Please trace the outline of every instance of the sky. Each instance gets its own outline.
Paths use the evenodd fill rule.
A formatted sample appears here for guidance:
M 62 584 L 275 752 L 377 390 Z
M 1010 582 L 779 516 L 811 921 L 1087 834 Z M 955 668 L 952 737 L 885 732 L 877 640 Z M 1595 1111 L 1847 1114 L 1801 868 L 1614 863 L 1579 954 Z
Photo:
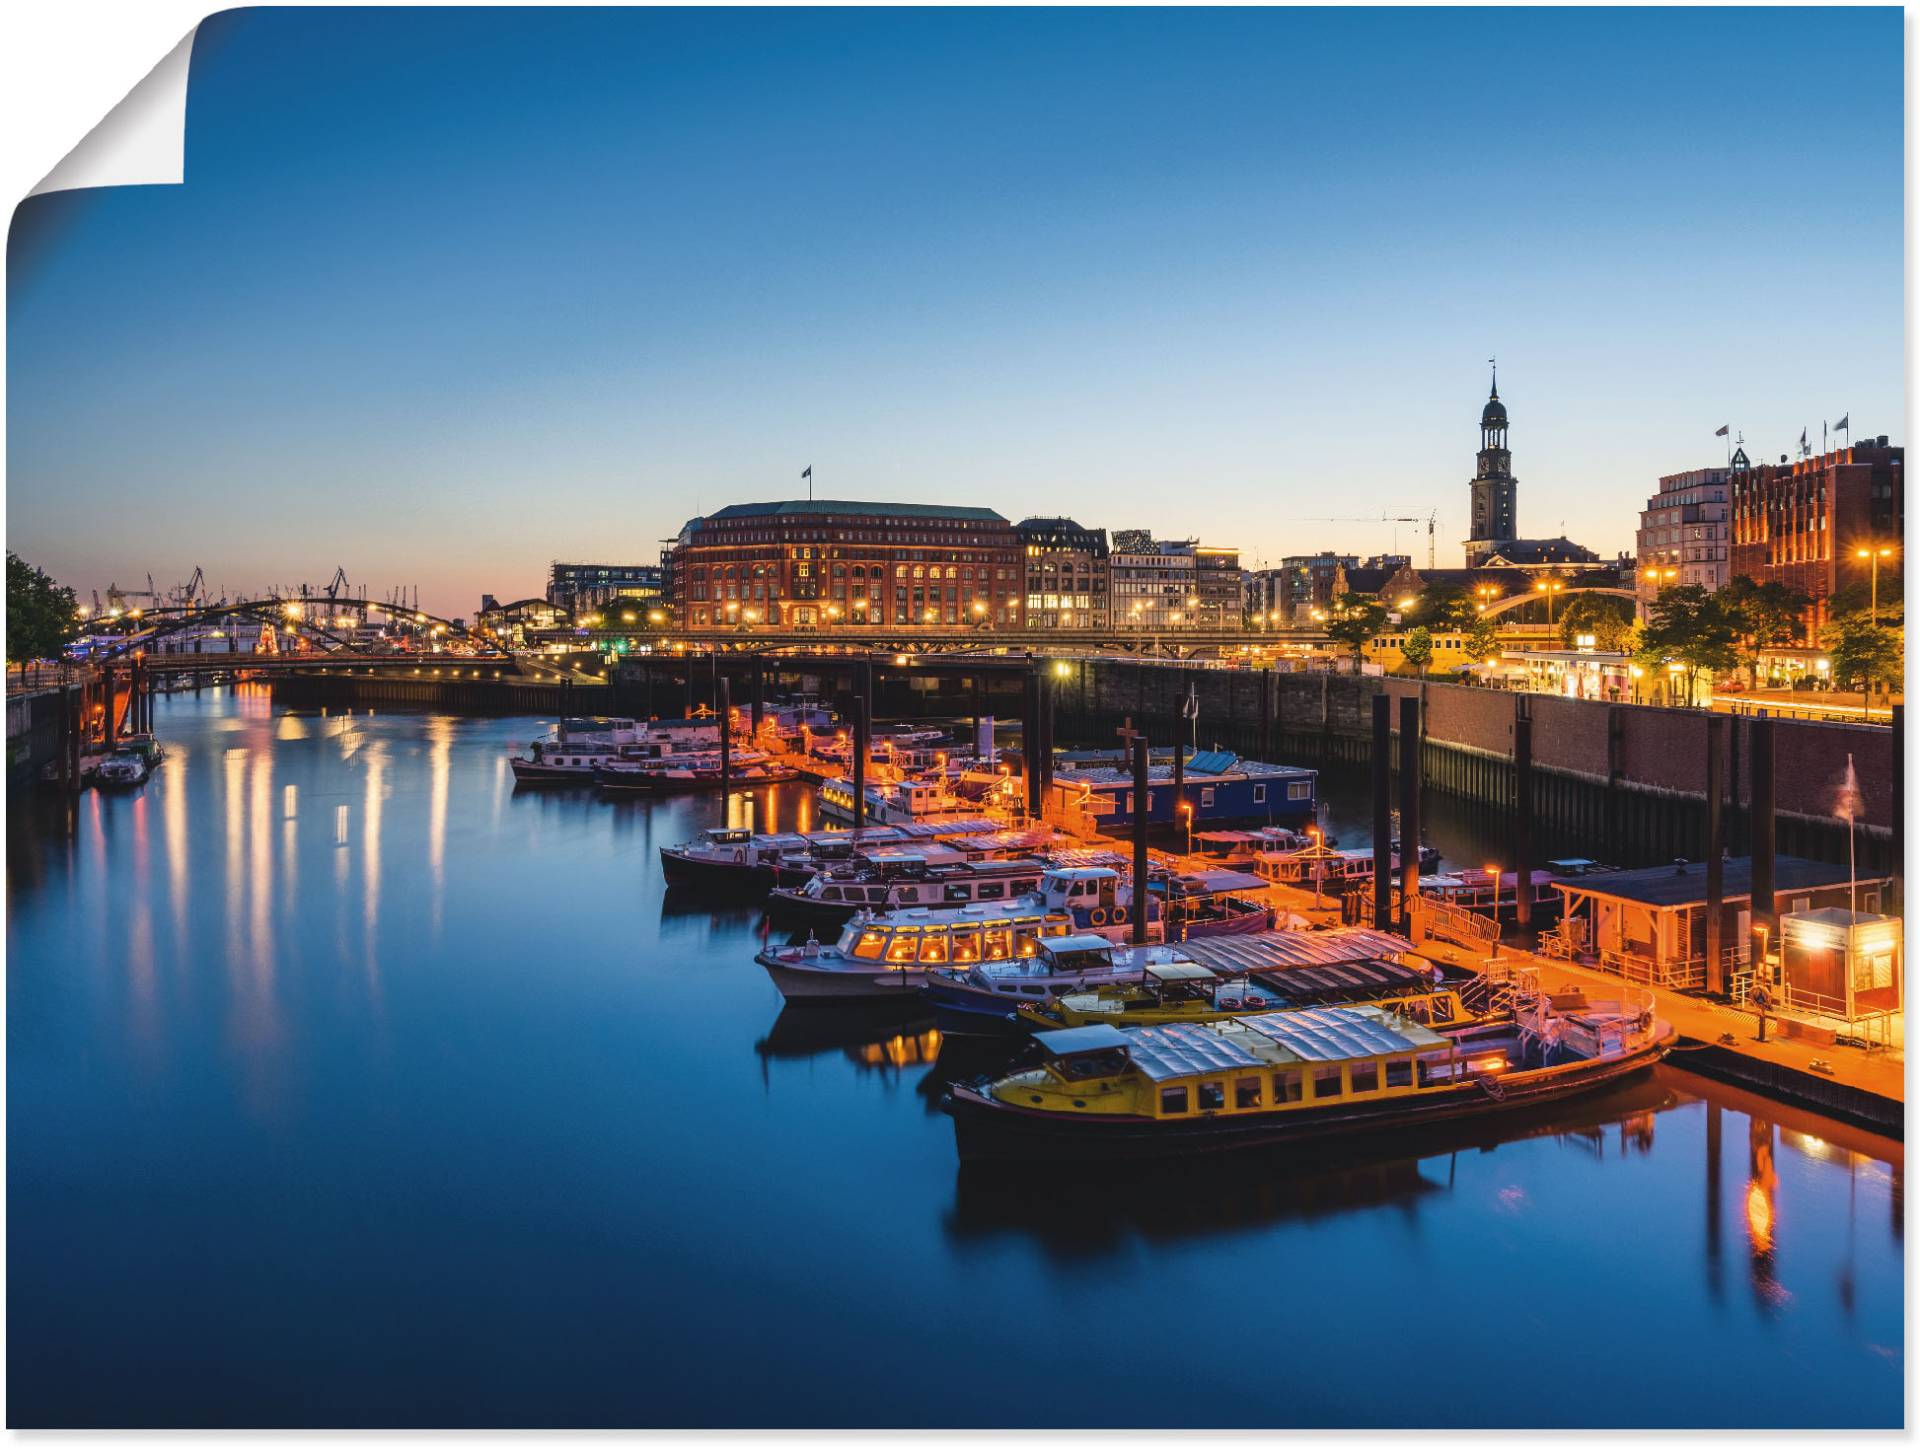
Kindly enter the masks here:
M 8 546 L 80 589 L 178 583 L 198 567 L 229 593 L 347 576 L 370 595 L 417 584 L 423 606 L 451 615 L 541 591 L 550 560 L 649 561 L 688 518 L 730 503 L 802 496 L 809 464 L 819 497 L 965 503 L 1240 546 L 1247 567 L 1318 549 L 1425 554 L 1425 526 L 1331 520 L 1438 514 L 1439 563 L 1458 567 L 1490 357 L 1499 356 L 1523 536 L 1566 533 L 1607 555 L 1628 547 L 1659 475 L 1725 460 L 1724 422 L 1760 461 L 1850 412 L 1855 434 L 1904 442 L 1902 14 L 1899 10 L 1094 11 L 254 9 L 205 21 L 191 63 L 185 184 L 48 194 L 16 209 L 8 250 Z

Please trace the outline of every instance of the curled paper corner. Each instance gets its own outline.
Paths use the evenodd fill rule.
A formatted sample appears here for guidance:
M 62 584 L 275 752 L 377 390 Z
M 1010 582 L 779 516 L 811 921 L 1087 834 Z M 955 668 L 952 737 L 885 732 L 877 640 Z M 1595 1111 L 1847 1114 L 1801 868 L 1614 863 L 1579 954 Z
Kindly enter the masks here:
M 185 124 L 188 79 L 196 25 L 33 189 L 28 195 L 75 189 L 131 185 L 183 184 L 184 178 Z

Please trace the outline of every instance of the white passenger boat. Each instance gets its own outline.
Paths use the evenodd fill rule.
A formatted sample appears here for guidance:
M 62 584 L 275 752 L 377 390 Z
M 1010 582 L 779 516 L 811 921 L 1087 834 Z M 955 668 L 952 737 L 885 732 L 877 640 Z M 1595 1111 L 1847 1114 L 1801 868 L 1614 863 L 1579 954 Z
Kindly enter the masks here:
M 811 939 L 799 946 L 768 946 L 755 957 L 789 1001 L 881 999 L 891 997 L 909 1001 L 931 968 L 984 961 L 1029 959 L 1038 954 L 1043 940 L 1072 933 L 1068 915 L 1039 909 L 1028 901 L 973 904 L 950 911 L 911 910 L 880 916 L 856 915 L 831 945 Z
M 561 720 L 545 739 L 530 742 L 523 753 L 512 755 L 509 761 L 517 784 L 593 784 L 598 768 L 623 759 L 664 758 L 677 753 L 717 751 L 719 742 L 718 721 L 691 719 L 636 721 L 629 719 Z
M 1180 948 L 1161 945 L 1119 946 L 1099 935 L 1073 934 L 1040 940 L 1038 950 L 1031 956 L 948 966 L 929 971 L 921 991 L 934 1007 L 936 1023 L 944 1032 L 959 1035 L 1028 1035 L 1033 1025 L 1019 1015 L 1020 1006 L 1041 1004 L 1066 994 L 1107 985 L 1139 983 L 1146 967 L 1188 962 Z
M 962 818 L 977 812 L 977 807 L 951 793 L 939 783 L 917 780 L 903 780 L 889 783 L 870 783 L 865 786 L 865 823 L 877 825 L 901 824 Z M 822 782 L 817 792 L 820 811 L 825 817 L 850 822 L 853 818 L 854 793 L 850 782 L 842 778 Z

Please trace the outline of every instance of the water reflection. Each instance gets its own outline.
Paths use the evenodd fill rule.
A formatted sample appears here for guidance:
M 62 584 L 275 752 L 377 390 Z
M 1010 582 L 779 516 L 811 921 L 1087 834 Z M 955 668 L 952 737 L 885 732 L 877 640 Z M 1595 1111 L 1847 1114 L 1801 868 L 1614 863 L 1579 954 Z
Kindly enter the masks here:
M 1352 1150 L 1050 1174 L 960 1170 L 940 1097 L 952 1079 L 1005 1068 L 1008 1046 L 940 1035 L 916 1001 L 788 1009 L 751 957 L 763 936 L 759 908 L 667 896 L 655 852 L 717 820 L 711 797 L 616 803 L 509 789 L 501 760 L 527 721 L 311 716 L 290 730 L 252 693 L 162 700 L 167 761 L 144 793 L 37 802 L 9 830 L 9 1405 L 18 1420 L 282 1421 L 321 1384 L 342 1421 L 415 1424 L 450 1402 L 482 1421 L 765 1422 L 1349 1423 L 1899 1422 L 1902 1355 L 1902 1149 L 1674 1071 L 1551 1114 Z M 1202 1321 L 1235 1322 L 1277 1292 L 1314 1322 L 1246 1374 L 1144 1374 L 1127 1354 L 1071 1353 L 1071 1391 L 986 1395 L 977 1384 L 1005 1371 L 1007 1324 L 1035 1343 L 1084 1344 L 1086 1327 L 1173 1307 Z M 1420 1375 L 1381 1373 L 1382 1310 L 1473 1304 L 1475 1330 L 1420 1333 Z M 793 1340 L 861 1343 L 860 1390 L 853 1395 Z M 793 786 L 753 795 L 756 826 L 802 827 L 809 791 Z M 940 1311 L 872 1319 L 905 1285 Z M 1569 1365 L 1632 1393 L 1568 1391 Z

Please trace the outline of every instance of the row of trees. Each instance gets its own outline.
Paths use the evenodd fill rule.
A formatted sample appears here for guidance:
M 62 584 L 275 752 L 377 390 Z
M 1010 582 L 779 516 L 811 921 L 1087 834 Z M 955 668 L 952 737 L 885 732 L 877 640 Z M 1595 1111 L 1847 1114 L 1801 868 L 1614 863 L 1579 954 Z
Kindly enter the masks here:
M 7 553 L 6 656 L 9 663 L 58 659 L 77 632 L 78 621 L 77 604 L 73 588 L 61 586 L 43 571 L 29 564 L 9 549 Z
M 1597 650 L 1627 654 L 1647 674 L 1673 678 L 1689 704 L 1698 699 L 1702 682 L 1744 669 L 1750 687 L 1758 687 L 1761 656 L 1770 650 L 1800 642 L 1809 596 L 1778 582 L 1760 583 L 1741 575 L 1715 593 L 1693 584 L 1667 587 L 1651 602 L 1645 624 L 1636 622 L 1631 601 L 1611 595 L 1578 593 L 1556 620 L 1567 647 L 1590 635 Z M 1424 674 L 1433 656 L 1435 633 L 1464 633 L 1467 658 L 1491 658 L 1498 650 L 1497 624 L 1485 617 L 1461 588 L 1439 586 L 1418 597 L 1395 626 L 1383 601 L 1351 595 L 1337 602 L 1326 627 L 1330 637 L 1360 659 L 1367 643 L 1394 628 L 1408 629 L 1400 651 L 1407 664 Z M 1869 585 L 1852 583 L 1829 600 L 1829 620 L 1820 637 L 1835 684 L 1868 689 L 1897 682 L 1903 670 L 1903 591 L 1897 571 L 1889 570 L 1878 602 Z

